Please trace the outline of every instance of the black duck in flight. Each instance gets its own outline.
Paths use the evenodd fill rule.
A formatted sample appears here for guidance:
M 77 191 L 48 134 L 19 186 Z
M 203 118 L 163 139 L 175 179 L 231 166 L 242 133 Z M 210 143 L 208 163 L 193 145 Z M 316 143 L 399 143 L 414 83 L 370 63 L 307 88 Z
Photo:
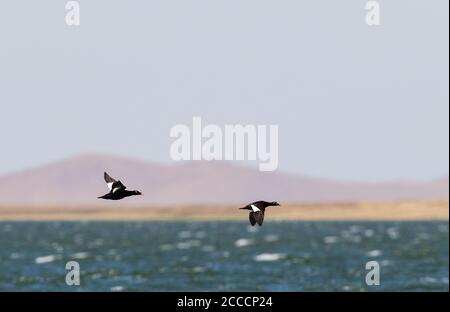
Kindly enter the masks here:
M 104 172 L 104 178 L 110 191 L 110 192 L 97 198 L 101 199 L 114 200 L 118 200 L 122 199 L 126 197 L 137 195 L 142 195 L 142 193 L 136 190 L 131 190 L 133 191 L 126 190 L 126 186 L 122 184 L 122 182 L 121 181 L 117 181 L 108 175 L 108 173 Z
M 264 219 L 265 209 L 270 206 L 280 206 L 280 204 L 276 202 L 257 201 L 239 209 L 250 210 L 249 217 L 250 224 L 253 226 L 257 223 L 260 227 L 263 223 Z

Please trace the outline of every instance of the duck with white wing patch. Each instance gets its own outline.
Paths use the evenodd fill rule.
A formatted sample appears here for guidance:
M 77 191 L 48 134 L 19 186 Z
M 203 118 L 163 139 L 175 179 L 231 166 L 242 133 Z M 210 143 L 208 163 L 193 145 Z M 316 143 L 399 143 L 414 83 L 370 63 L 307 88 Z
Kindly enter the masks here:
M 108 175 L 108 173 L 104 172 L 104 178 L 110 191 L 110 192 L 97 198 L 101 199 L 114 200 L 118 200 L 122 199 L 126 197 L 137 195 L 141 195 L 143 194 L 139 191 L 135 190 L 130 191 L 126 190 L 126 186 L 119 180 L 120 181 L 117 181 Z
M 279 206 L 281 205 L 277 202 L 276 202 L 257 201 L 239 209 L 250 210 L 249 217 L 250 224 L 253 226 L 257 223 L 260 227 L 263 223 L 264 219 L 265 209 L 270 206 Z

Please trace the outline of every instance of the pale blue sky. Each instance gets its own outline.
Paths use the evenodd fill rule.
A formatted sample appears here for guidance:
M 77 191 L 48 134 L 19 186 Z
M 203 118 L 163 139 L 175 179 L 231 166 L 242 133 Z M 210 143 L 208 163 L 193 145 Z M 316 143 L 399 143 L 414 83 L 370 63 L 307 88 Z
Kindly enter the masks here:
M 381 27 L 370 27 L 365 24 L 364 0 L 335 1 L 239 0 L 139 1 L 81 0 L 81 27 L 68 27 L 65 23 L 65 1 L 1 0 L 0 5 L 0 175 L 67 157 L 87 153 L 108 153 L 169 163 L 170 128 L 177 123 L 192 123 L 192 116 L 201 116 L 206 124 L 278 124 L 280 133 L 279 169 L 287 172 L 347 180 L 431 179 L 447 174 L 449 159 L 448 32 L 448 0 L 381 1 Z

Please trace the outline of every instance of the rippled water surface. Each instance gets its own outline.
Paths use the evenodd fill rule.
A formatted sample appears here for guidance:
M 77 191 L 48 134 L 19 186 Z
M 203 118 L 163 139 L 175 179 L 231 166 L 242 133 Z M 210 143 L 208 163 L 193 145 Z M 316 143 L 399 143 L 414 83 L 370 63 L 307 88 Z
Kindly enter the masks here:
M 448 222 L 276 222 L 268 220 L 262 228 L 253 228 L 242 222 L 0 222 L 0 290 L 21 291 L 214 291 L 376 291 L 380 290 L 405 291 L 449 291 L 449 243 Z M 77 261 L 81 269 L 81 286 L 77 287 L 65 285 L 65 263 L 71 260 Z M 366 286 L 365 281 L 365 263 L 374 259 L 380 264 L 381 286 Z

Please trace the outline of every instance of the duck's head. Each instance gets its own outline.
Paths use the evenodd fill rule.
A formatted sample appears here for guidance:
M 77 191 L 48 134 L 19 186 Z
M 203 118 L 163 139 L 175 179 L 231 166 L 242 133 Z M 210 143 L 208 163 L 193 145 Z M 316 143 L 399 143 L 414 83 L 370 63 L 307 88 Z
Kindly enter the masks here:
M 134 195 L 141 195 L 143 194 L 139 191 L 135 190 L 134 192 L 133 190 Z
M 270 202 L 270 206 L 279 206 L 281 205 L 277 202 Z

